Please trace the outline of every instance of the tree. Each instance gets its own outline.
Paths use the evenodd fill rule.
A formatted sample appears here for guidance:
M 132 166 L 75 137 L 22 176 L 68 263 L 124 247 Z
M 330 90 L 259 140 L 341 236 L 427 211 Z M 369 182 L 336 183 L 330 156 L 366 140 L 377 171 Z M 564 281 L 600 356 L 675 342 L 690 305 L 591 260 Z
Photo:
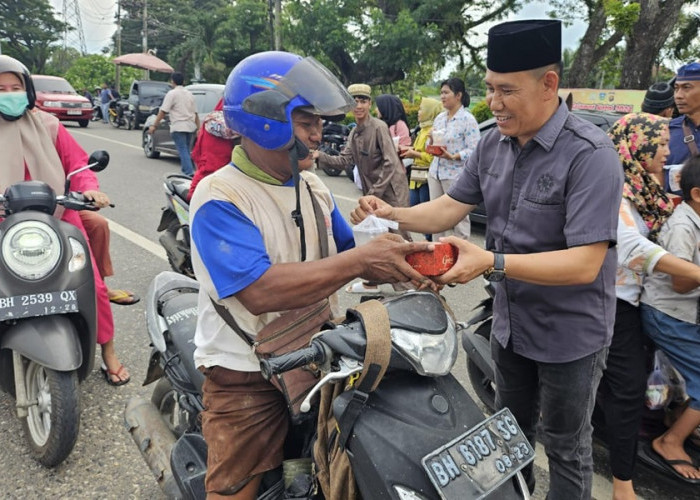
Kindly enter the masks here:
M 115 65 L 111 61 L 113 57 L 93 54 L 80 57 L 74 62 L 69 70 L 65 72 L 65 77 L 73 86 L 78 91 L 85 88 L 91 91 L 103 83 L 113 83 L 115 78 Z M 141 75 L 141 70 L 129 67 L 122 67 L 121 72 L 121 80 L 122 84 L 119 92 L 124 95 L 133 79 L 140 79 Z
M 2 43 L 3 52 L 21 61 L 34 73 L 42 73 L 51 53 L 52 45 L 60 39 L 60 35 L 66 28 L 66 24 L 56 18 L 53 9 L 47 0 L 0 0 L 0 39 Z
M 496 4 L 488 0 L 387 0 L 383 1 L 363 0 L 289 0 L 285 5 L 285 16 L 283 44 L 285 48 L 314 56 L 333 70 L 345 84 L 362 81 L 374 85 L 386 85 L 403 79 L 409 74 L 420 74 L 421 67 L 441 68 L 448 58 L 458 57 L 460 69 L 472 64 L 483 68 L 481 57 L 482 45 L 475 44 L 472 30 L 487 22 L 501 19 L 519 7 L 519 0 L 505 0 Z
M 622 73 L 619 87 L 633 89 L 647 89 L 652 82 L 652 72 L 660 52 L 677 23 L 683 6 L 689 3 L 696 3 L 696 0 L 639 0 L 641 8 L 639 18 L 627 40 L 625 55 L 623 59 Z

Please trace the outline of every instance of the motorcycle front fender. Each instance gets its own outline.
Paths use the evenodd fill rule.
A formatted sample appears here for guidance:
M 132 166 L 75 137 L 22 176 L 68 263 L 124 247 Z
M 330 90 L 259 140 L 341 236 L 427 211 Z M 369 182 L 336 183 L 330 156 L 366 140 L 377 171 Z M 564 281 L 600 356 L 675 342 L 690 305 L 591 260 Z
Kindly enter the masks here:
M 63 315 L 37 317 L 19 321 L 18 323 L 5 331 L 0 341 L 0 348 L 13 350 L 38 364 L 57 371 L 72 371 L 77 369 L 83 364 L 83 355 L 78 332 L 72 322 Z
M 462 337 L 462 344 L 468 358 L 474 361 L 481 371 L 491 380 L 495 380 L 494 363 L 492 360 L 489 340 L 475 333 L 469 328 L 465 328 Z
M 177 216 L 174 211 L 169 208 L 163 208 L 163 212 L 159 224 L 157 228 L 157 232 L 161 232 L 169 228 L 173 224 L 177 224 L 178 220 Z

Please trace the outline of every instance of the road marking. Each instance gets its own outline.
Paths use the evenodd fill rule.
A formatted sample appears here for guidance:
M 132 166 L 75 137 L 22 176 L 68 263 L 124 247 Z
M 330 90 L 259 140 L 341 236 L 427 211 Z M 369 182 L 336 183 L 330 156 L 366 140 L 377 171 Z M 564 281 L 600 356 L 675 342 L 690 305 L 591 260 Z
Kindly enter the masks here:
M 150 240 L 110 219 L 106 219 L 108 220 L 110 230 L 115 233 L 121 236 L 154 255 L 157 257 L 167 261 L 167 255 L 163 247 L 155 243 Z
M 84 135 L 84 136 L 109 142 L 123 146 L 139 150 L 143 150 L 141 145 L 137 146 L 119 141 L 111 139 L 106 138 L 99 136 L 84 132 L 76 131 L 71 130 L 71 132 L 80 135 Z

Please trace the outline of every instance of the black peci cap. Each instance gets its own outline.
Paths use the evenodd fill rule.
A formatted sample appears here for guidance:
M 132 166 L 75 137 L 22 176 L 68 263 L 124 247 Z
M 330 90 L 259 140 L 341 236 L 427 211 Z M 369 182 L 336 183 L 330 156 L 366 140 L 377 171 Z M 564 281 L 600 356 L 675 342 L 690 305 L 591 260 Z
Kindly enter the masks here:
M 561 20 L 523 20 L 502 23 L 491 28 L 488 33 L 487 56 L 487 68 L 492 71 L 500 73 L 506 73 L 522 71 L 538 68 L 561 61 Z

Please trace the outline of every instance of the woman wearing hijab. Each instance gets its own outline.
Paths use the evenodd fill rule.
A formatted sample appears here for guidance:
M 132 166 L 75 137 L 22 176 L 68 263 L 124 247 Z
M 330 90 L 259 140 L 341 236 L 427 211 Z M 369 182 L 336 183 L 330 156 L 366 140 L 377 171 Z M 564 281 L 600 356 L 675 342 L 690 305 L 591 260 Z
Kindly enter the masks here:
M 39 180 L 48 184 L 58 193 L 63 193 L 66 175 L 88 163 L 88 156 L 85 152 L 54 116 L 34 108 L 35 95 L 28 70 L 22 63 L 6 55 L 0 55 L 0 150 L 4 156 L 3 167 L 0 171 L 0 191 L 4 191 L 9 185 L 26 180 Z M 114 325 L 106 286 L 101 278 L 91 251 L 91 257 L 96 285 L 98 326 L 97 341 L 101 345 L 103 362 L 102 369 L 107 382 L 112 385 L 123 385 L 130 380 L 127 370 L 119 361 L 114 348 Z M 93 200 L 99 208 L 109 205 L 109 198 L 99 190 L 97 179 L 93 171 L 86 170 L 72 177 L 71 189 L 81 191 L 87 199 Z M 78 212 L 68 209 L 59 212 L 60 206 L 55 215 L 79 228 L 88 239 Z
M 423 98 L 419 106 L 418 115 L 420 130 L 414 142 L 412 147 L 400 147 L 400 153 L 402 158 L 413 159 L 410 175 L 409 184 L 410 205 L 413 206 L 430 200 L 430 196 L 428 184 L 428 171 L 434 156 L 426 152 L 426 143 L 432 131 L 433 119 L 442 112 L 442 105 L 440 101 L 430 98 Z M 432 241 L 432 235 L 426 235 L 427 240 Z
M 617 149 L 624 172 L 625 180 L 619 213 L 617 238 L 618 262 L 616 285 L 617 306 L 613 337 L 607 360 L 607 366 L 600 383 L 613 478 L 613 499 L 633 499 L 635 496 L 631 480 L 636 460 L 637 438 L 640 427 L 647 379 L 645 346 L 646 340 L 643 334 L 639 304 L 644 277 L 652 272 L 691 277 L 700 283 L 700 267 L 672 255 L 656 243 L 660 228 L 672 213 L 673 203 L 657 180 L 669 153 L 669 135 L 668 120 L 659 116 L 645 113 L 634 113 L 623 116 L 612 126 L 608 133 Z

